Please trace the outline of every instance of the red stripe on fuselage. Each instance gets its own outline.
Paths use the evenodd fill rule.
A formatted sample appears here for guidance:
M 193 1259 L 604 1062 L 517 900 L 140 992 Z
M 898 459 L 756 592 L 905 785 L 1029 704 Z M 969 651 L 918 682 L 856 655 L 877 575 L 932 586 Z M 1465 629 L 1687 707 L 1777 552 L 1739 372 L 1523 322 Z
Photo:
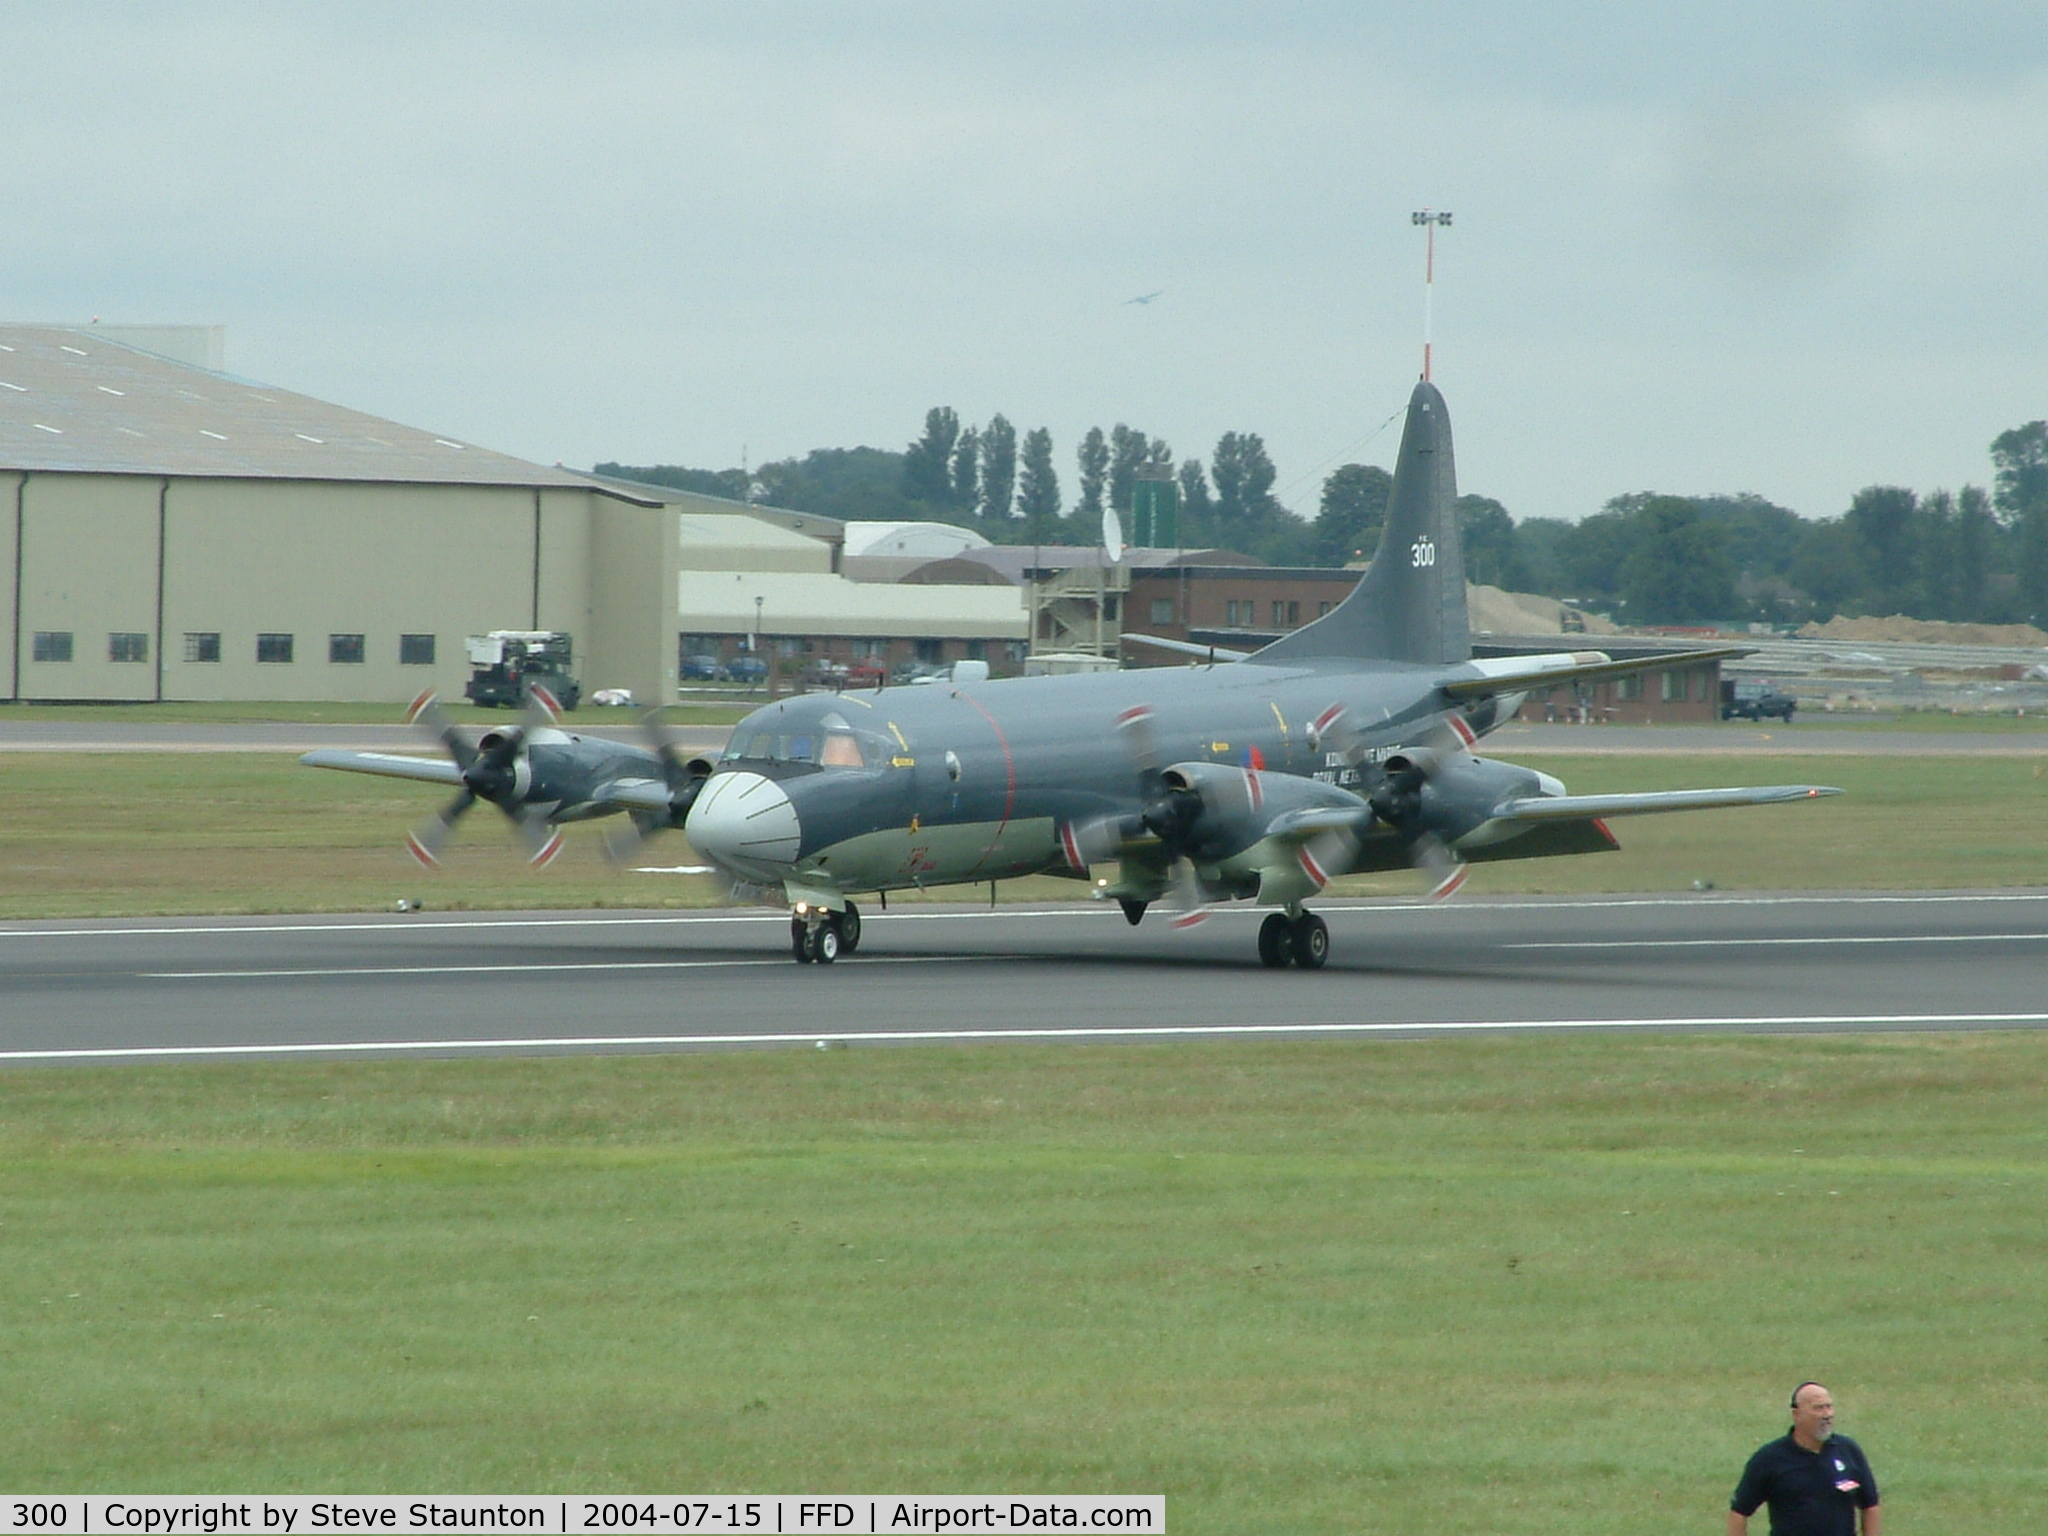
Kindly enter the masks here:
M 1003 753 L 1006 771 L 1006 800 L 1001 823 L 984 856 L 965 877 L 971 880 L 997 849 L 1013 811 L 1016 798 L 1016 773 L 1013 755 L 1005 733 L 992 715 L 972 696 L 963 692 L 955 695 L 972 706 L 990 724 Z

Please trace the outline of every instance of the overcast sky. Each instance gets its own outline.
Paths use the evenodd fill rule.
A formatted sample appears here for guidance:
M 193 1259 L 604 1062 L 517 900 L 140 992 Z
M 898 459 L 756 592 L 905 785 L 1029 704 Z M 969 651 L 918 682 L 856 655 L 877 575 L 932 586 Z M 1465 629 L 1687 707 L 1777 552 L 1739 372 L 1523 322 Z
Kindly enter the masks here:
M 1987 482 L 1990 438 L 2048 412 L 2048 3 L 1789 0 L 1203 4 L 404 4 L 131 6 L 0 1 L 0 319 L 225 323 L 230 371 L 543 462 L 756 463 L 822 446 L 905 446 L 933 404 L 1051 429 L 1069 500 L 1080 433 L 1123 420 L 1204 458 L 1224 430 L 1263 433 L 1288 501 L 1312 515 L 1322 473 L 1348 459 L 1391 464 L 1395 413 L 1420 367 L 1423 206 L 1454 211 L 1437 251 L 1436 378 L 1452 406 L 1462 484 L 1525 516 L 1581 516 L 1625 491 L 1756 492 L 1813 517 L 1838 513 L 1861 485 Z

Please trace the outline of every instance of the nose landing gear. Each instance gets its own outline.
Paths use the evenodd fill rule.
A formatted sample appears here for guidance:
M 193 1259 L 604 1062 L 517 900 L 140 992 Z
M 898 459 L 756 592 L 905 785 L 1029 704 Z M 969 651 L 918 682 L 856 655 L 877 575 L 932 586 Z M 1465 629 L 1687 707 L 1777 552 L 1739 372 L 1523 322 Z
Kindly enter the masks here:
M 840 912 L 807 903 L 799 904 L 791 918 L 791 941 L 793 957 L 799 963 L 830 964 L 857 951 L 862 933 L 862 921 L 857 907 L 849 901 Z

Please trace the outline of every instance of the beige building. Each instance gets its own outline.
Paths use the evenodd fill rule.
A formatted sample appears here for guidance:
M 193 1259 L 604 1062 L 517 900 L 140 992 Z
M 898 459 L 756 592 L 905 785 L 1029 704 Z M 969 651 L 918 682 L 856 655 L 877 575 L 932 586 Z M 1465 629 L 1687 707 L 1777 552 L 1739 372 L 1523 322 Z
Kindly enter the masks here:
M 0 674 L 0 697 L 17 700 L 405 700 L 427 685 L 458 695 L 468 675 L 463 637 L 499 628 L 561 629 L 574 634 L 577 666 L 588 686 L 627 686 L 646 699 L 672 696 L 678 528 L 659 505 L 578 476 L 220 373 L 139 344 L 218 361 L 218 331 L 161 327 L 137 334 L 15 325 L 0 328 L 0 628 L 11 648 Z

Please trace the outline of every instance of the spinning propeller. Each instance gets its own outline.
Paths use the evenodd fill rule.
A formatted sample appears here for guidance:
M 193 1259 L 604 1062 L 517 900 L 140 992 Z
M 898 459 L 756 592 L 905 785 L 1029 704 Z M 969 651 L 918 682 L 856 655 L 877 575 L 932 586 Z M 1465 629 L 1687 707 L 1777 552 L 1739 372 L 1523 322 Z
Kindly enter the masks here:
M 432 689 L 421 694 L 410 708 L 407 720 L 435 739 L 455 762 L 464 787 L 445 808 L 407 835 L 408 850 L 426 867 L 437 867 L 440 853 L 463 815 L 480 799 L 494 805 L 512 822 L 528 850 L 529 862 L 537 867 L 549 864 L 562 848 L 562 832 L 551 826 L 545 813 L 523 804 L 532 777 L 526 755 L 530 733 L 560 720 L 560 708 L 545 688 L 533 684 L 528 691 L 526 708 L 519 725 L 489 731 L 474 745 L 446 715 Z
M 1315 749 L 1336 751 L 1363 778 L 1364 796 L 1376 816 L 1402 839 L 1409 863 L 1427 879 L 1426 901 L 1447 899 L 1463 885 L 1470 871 L 1444 839 L 1450 811 L 1442 780 L 1470 761 L 1469 749 L 1477 738 L 1458 714 L 1442 715 L 1415 744 L 1381 761 L 1369 760 L 1357 729 L 1349 725 L 1346 709 L 1334 704 L 1310 724 L 1309 737 Z M 1315 853 L 1315 843 L 1304 849 L 1305 856 Z

